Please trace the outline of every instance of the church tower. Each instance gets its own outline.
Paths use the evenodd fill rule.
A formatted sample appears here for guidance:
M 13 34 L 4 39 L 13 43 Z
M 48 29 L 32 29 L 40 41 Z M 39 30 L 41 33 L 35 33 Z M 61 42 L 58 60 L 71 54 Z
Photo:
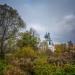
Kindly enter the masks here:
M 47 33 L 46 31 L 45 38 L 46 42 L 47 40 L 48 45 L 48 49 L 52 51 L 53 53 L 55 50 L 55 48 L 53 43 L 51 39 L 50 33 Z

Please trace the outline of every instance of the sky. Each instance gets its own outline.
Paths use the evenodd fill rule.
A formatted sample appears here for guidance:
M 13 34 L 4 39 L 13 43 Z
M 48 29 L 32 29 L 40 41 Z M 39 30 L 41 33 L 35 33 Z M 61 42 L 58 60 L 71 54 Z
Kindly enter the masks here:
M 52 39 L 54 43 L 63 43 L 68 41 L 71 40 L 75 43 L 75 0 L 0 0 L 0 4 L 4 4 L 5 3 L 9 5 L 10 6 L 11 6 L 16 9 L 22 18 L 26 23 L 27 25 L 27 29 L 31 28 L 35 29 L 38 34 L 40 35 L 41 39 L 43 39 L 46 32 L 52 33 L 51 34 L 51 39 Z

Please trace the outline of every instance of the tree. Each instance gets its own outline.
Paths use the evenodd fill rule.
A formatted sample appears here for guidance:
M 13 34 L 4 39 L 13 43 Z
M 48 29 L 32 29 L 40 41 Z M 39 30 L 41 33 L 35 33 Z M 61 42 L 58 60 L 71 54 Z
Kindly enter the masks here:
M 8 43 L 8 39 L 15 37 L 17 31 L 21 28 L 25 26 L 24 22 L 23 21 L 16 10 L 9 6 L 5 4 L 4 5 L 0 5 L 0 56 L 1 58 L 4 57 L 6 48 L 6 44 Z
M 39 43 L 38 37 L 30 33 L 30 31 L 26 31 L 28 32 L 24 32 L 20 33 L 20 36 L 18 37 L 20 37 L 17 42 L 17 46 L 21 48 L 24 47 L 31 46 L 29 47 L 37 48 L 37 44 Z

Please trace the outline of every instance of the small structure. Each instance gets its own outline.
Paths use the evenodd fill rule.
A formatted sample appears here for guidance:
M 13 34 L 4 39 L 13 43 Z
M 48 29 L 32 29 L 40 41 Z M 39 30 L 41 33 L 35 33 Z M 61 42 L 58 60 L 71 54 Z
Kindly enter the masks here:
M 46 33 L 45 38 L 48 44 L 48 49 L 52 51 L 53 52 L 56 50 L 54 45 L 51 39 L 50 34 L 51 33 Z

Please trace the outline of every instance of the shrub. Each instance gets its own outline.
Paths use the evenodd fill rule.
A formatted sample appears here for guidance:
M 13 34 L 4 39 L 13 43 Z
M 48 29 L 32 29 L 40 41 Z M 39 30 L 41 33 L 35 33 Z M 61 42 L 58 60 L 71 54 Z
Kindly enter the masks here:
M 4 74 L 4 70 L 6 66 L 6 65 L 1 59 L 0 61 L 0 75 L 3 75 Z
M 4 75 L 27 75 L 25 71 L 24 73 L 19 67 L 11 66 L 13 65 L 9 65 L 5 68 L 4 73 Z
M 75 65 L 67 64 L 65 64 L 64 67 L 64 71 L 66 75 L 75 75 Z

